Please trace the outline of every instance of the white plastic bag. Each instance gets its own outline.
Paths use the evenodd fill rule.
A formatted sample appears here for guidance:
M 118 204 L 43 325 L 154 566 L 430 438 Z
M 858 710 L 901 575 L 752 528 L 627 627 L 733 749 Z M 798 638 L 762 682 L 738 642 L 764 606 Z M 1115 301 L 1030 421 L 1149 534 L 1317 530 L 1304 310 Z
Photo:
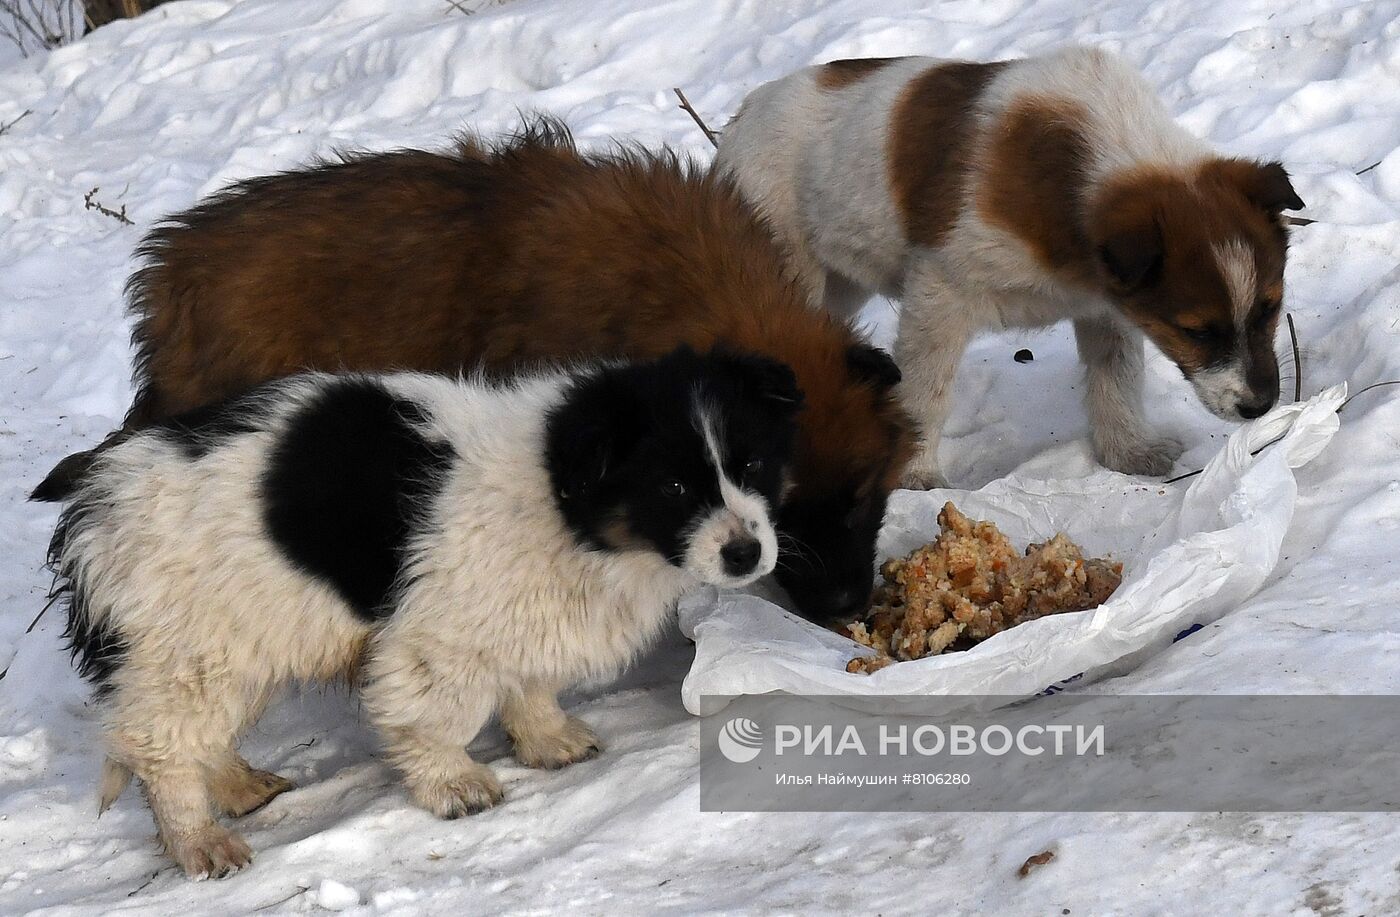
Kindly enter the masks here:
M 1128 656 L 1165 647 L 1181 630 L 1218 619 L 1259 589 L 1275 566 L 1295 509 L 1296 483 L 1293 472 L 1320 453 L 1338 428 L 1337 408 L 1346 396 L 1341 384 L 1305 402 L 1285 406 L 1239 428 L 1190 485 L 1149 483 L 1102 470 L 1084 479 L 1060 482 L 1001 479 L 977 491 L 896 492 L 892 497 L 880 544 L 880 556 L 901 556 L 936 536 L 938 510 L 949 499 L 971 517 L 993 520 L 1014 543 L 1025 544 L 1064 531 L 1091 555 L 1108 555 L 1124 563 L 1124 581 L 1110 601 L 1096 609 L 1031 621 L 995 636 L 966 651 L 893 665 L 869 675 L 847 674 L 846 662 L 864 651 L 852 641 L 800 619 L 761 597 L 706 589 L 685 598 L 680 607 L 680 628 L 697 643 L 695 661 L 682 687 L 684 706 L 695 715 L 708 715 L 726 706 L 728 697 L 777 691 L 811 695 L 1006 695 L 1006 700 L 1033 695 L 1062 680 L 1124 662 Z M 1283 439 L 1254 457 L 1250 453 L 1282 435 Z

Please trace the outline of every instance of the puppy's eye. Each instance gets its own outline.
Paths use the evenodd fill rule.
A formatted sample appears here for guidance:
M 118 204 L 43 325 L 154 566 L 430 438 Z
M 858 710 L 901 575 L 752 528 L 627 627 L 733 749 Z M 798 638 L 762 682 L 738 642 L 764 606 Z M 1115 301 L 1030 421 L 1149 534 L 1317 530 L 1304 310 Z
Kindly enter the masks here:
M 753 477 L 762 471 L 764 464 L 761 459 L 752 459 L 743 466 L 743 475 L 746 477 Z
M 686 488 L 679 480 L 668 480 L 661 485 L 661 490 L 666 496 L 673 497 L 682 497 L 686 492 Z
M 1222 336 L 1218 330 L 1212 327 L 1195 328 L 1184 326 L 1178 326 L 1178 330 L 1185 336 L 1194 342 L 1204 344 L 1214 343 L 1220 340 Z

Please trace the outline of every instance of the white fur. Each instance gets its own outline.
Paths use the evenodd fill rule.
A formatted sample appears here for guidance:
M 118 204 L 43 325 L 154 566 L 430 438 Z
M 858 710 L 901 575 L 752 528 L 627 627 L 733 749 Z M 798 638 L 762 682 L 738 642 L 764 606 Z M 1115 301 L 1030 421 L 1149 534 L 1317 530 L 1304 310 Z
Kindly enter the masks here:
M 1212 412 L 1223 419 L 1235 420 L 1239 418 L 1238 405 L 1250 398 L 1250 388 L 1246 380 L 1246 368 L 1240 359 L 1236 358 L 1222 364 L 1197 371 L 1189 378 L 1193 387 L 1202 403 Z
M 1257 274 L 1253 253 L 1242 240 L 1235 239 L 1224 243 L 1218 243 L 1212 247 L 1212 254 L 1226 283 L 1231 301 L 1233 318 L 1237 330 L 1243 330 L 1255 301 Z
M 776 564 L 778 546 L 776 532 L 770 520 L 770 507 L 761 495 L 743 489 L 728 476 L 723 467 L 724 444 L 721 420 L 707 405 L 699 404 L 694 413 L 694 420 L 706 444 L 709 460 L 717 476 L 723 504 L 702 521 L 690 535 L 684 566 L 706 582 L 735 587 L 747 585 L 756 579 L 756 575 L 732 576 L 725 571 L 721 549 L 732 540 L 756 539 L 761 547 L 757 570 L 771 570 Z
M 239 437 L 193 462 L 160 435 L 140 434 L 103 454 L 89 484 L 102 496 L 87 519 L 75 526 L 59 561 L 92 600 L 92 617 L 117 629 L 130 646 L 101 705 L 110 759 L 103 778 L 104 806 L 121 791 L 131 771 L 143 781 L 166 848 L 191 875 L 219 875 L 246 864 L 252 855 L 240 838 L 214 821 L 214 810 L 239 815 L 291 785 L 247 765 L 234 747 L 281 684 L 349 676 L 362 661 L 364 703 L 415 800 L 441 816 L 465 814 L 498 801 L 502 788 L 489 769 L 471 759 L 465 747 L 497 711 L 523 763 L 556 767 L 589 755 L 599 744 L 590 729 L 558 708 L 557 692 L 581 681 L 612 676 L 655 637 L 679 597 L 711 568 L 682 570 L 653 551 L 583 550 L 559 514 L 543 456 L 545 418 L 571 379 L 552 372 L 504 386 L 410 374 L 383 377 L 389 389 L 425 408 L 428 437 L 450 443 L 455 454 L 424 532 L 412 543 L 400 600 L 391 617 L 374 627 L 357 617 L 330 587 L 293 567 L 264 532 L 258 486 L 268 455 L 290 413 L 327 382 L 324 376 L 301 377 L 284 388 L 269 431 Z M 726 513 L 764 541 L 764 559 L 748 582 L 772 571 L 777 547 L 766 504 L 738 492 L 726 496 Z
M 1069 288 L 1049 274 L 1020 239 L 981 218 L 971 200 L 984 176 L 974 168 L 966 184 L 967 201 L 954 228 L 936 250 L 908 244 L 887 174 L 892 111 L 910 79 L 946 61 L 911 57 L 890 64 L 839 89 L 823 89 L 818 82 L 819 68 L 808 68 L 754 90 L 724 131 L 715 166 L 733 174 L 742 193 L 762 211 L 789 254 L 791 271 L 815 304 L 844 315 L 853 313 L 873 291 L 902 298 L 903 308 L 895 355 L 904 375 L 900 395 L 924 432 L 923 448 L 906 473 L 906 485 L 922 487 L 944 483 L 936 455 L 958 363 L 971 337 L 984 329 L 1041 326 L 1073 318 L 1087 372 L 1088 402 L 1095 452 L 1105 465 L 1130 473 L 1165 474 L 1180 451 L 1180 444 L 1152 435 L 1141 419 L 1142 334 L 1104 297 Z M 1213 155 L 1208 147 L 1176 125 L 1143 79 L 1116 57 L 1095 49 L 1071 48 L 1047 56 L 1014 62 L 990 82 L 975 113 L 980 129 L 988 129 L 1013 102 L 1028 97 L 1072 100 L 1088 113 L 1091 186 L 1122 170 L 1148 163 L 1185 169 Z M 975 143 L 969 161 L 982 160 Z

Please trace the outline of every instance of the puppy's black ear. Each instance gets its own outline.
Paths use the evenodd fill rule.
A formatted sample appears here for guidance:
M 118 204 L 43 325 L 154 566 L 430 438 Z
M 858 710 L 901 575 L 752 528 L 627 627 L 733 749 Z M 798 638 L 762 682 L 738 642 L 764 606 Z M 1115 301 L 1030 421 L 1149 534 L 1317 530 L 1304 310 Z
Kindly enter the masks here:
M 870 383 L 883 390 L 891 388 L 901 381 L 903 375 L 892 357 L 885 350 L 866 344 L 856 344 L 847 349 L 847 365 L 852 378 L 858 381 Z
M 620 383 L 612 371 L 605 370 L 575 384 L 546 420 L 546 461 L 556 493 L 565 501 L 580 501 L 595 495 L 606 483 L 609 473 L 621 465 L 636 438 L 633 428 L 638 413 L 627 406 L 636 399 L 629 386 Z
M 761 356 L 745 354 L 730 356 L 736 367 L 744 376 L 746 389 L 764 401 L 786 413 L 796 413 L 804 404 L 804 395 L 791 368 L 787 364 Z
M 1154 220 L 1143 225 L 1121 229 L 1104 239 L 1098 246 L 1098 258 L 1112 285 L 1123 292 L 1131 292 L 1154 285 L 1160 277 L 1164 253 L 1161 235 Z
M 1272 213 L 1277 213 L 1283 210 L 1298 210 L 1306 206 L 1293 187 L 1290 178 L 1282 164 L 1277 161 L 1261 164 L 1254 164 L 1257 170 L 1253 181 L 1248 184 L 1245 190 L 1246 196 L 1258 206 Z

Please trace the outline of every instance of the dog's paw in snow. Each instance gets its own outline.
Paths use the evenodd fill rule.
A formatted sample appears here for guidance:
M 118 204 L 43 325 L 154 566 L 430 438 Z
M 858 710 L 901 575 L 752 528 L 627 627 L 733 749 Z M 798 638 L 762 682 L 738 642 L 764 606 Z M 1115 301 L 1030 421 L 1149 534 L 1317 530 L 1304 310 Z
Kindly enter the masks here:
M 1145 434 L 1128 436 L 1119 436 L 1096 439 L 1094 446 L 1095 456 L 1101 464 L 1110 469 L 1129 475 L 1160 477 L 1167 475 L 1183 451 L 1183 445 L 1179 440 L 1169 437 L 1155 437 Z
M 454 819 L 479 813 L 495 805 L 503 798 L 504 792 L 499 780 L 489 768 L 480 764 L 472 763 L 456 773 L 438 778 L 414 782 L 410 787 L 414 799 L 423 807 L 443 819 Z
M 516 757 L 524 765 L 535 768 L 556 769 L 594 757 L 601 751 L 601 742 L 591 728 L 581 720 L 568 716 L 563 726 L 558 732 L 513 736 Z
M 236 833 L 217 825 L 212 825 L 198 831 L 185 835 L 165 838 L 165 846 L 168 853 L 191 879 L 223 878 L 249 865 L 252 860 L 252 852 L 247 843 Z

